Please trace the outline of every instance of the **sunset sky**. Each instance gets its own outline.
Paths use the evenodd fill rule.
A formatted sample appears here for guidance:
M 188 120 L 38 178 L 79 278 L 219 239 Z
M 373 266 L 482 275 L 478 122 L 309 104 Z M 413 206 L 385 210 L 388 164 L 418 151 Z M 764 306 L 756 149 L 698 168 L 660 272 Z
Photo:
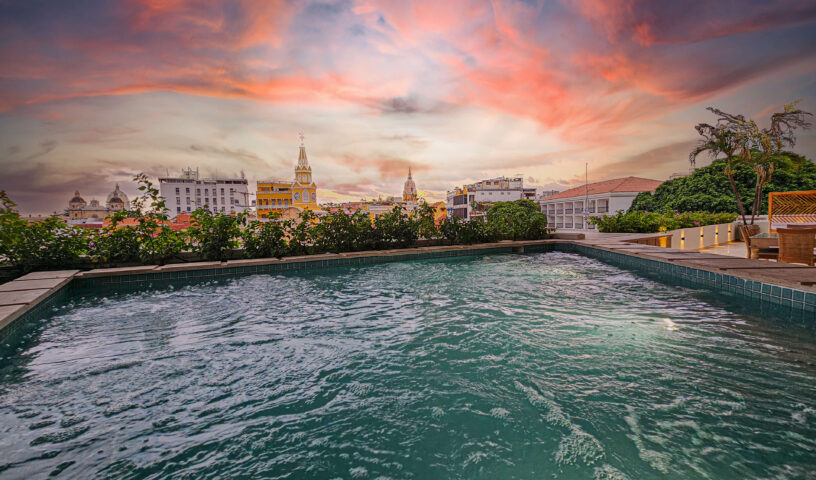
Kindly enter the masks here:
M 262 177 L 292 177 L 302 130 L 321 203 L 400 193 L 409 164 L 421 194 L 439 200 L 450 187 L 492 176 L 522 174 L 529 185 L 561 189 L 583 181 L 585 161 L 592 181 L 630 175 L 661 179 L 688 169 L 688 153 L 695 141 L 694 123 L 713 120 L 704 109 L 709 105 L 761 119 L 788 101 L 802 98 L 801 108 L 816 112 L 816 1 L 629 1 L 623 0 L 535 1 L 240 1 L 130 0 L 72 1 L 0 0 L 0 184 L 27 214 L 62 210 L 76 188 L 87 198 L 103 198 L 118 180 L 127 194 L 137 193 L 131 177 L 141 171 L 156 176 L 188 166 L 199 167 L 204 174 L 234 175 L 243 170 L 252 183 Z M 816 131 L 801 134 L 796 151 L 816 159 Z

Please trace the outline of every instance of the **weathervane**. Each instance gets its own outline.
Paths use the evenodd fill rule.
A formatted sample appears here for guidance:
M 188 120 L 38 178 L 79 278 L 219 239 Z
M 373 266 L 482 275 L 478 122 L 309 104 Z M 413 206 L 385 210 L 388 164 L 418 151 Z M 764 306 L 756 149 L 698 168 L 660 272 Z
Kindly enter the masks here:
M 303 132 L 299 132 L 299 137 L 301 142 L 301 146 L 305 145 L 304 144 L 304 137 L 305 139 Z

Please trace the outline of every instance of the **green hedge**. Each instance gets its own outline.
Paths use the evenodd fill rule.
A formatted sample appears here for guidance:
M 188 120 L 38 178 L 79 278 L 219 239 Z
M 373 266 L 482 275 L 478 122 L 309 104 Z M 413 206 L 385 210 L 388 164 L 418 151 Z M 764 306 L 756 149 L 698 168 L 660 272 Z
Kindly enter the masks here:
M 664 232 L 681 228 L 687 228 L 733 222 L 737 217 L 737 213 L 682 212 L 667 212 L 661 213 L 645 211 L 633 211 L 627 212 L 619 211 L 614 215 L 599 217 L 591 217 L 590 222 L 597 226 L 598 231 L 605 233 L 653 233 Z
M 410 247 L 422 239 L 451 244 L 471 244 L 501 240 L 541 239 L 546 237 L 546 219 L 534 202 L 527 200 L 497 203 L 484 218 L 465 222 L 455 217 L 444 219 L 438 227 L 434 222 L 433 209 L 424 203 L 409 215 L 398 206 L 373 220 L 365 213 L 330 213 L 319 218 L 307 210 L 296 220 L 262 222 L 243 215 L 226 215 L 202 209 L 193 212 L 193 227 L 183 231 L 173 231 L 164 210 L 164 201 L 146 177 L 138 176 L 143 195 L 134 201 L 134 210 L 115 213 L 111 218 L 111 225 L 98 230 L 73 227 L 56 218 L 50 218 L 42 222 L 30 223 L 20 218 L 13 202 L 0 190 L 0 263 L 15 266 L 22 272 L 34 270 L 73 268 L 79 266 L 106 266 L 122 264 L 162 264 L 171 262 L 188 252 L 207 260 L 225 260 L 235 258 L 259 258 Z M 129 226 L 120 225 L 129 218 Z

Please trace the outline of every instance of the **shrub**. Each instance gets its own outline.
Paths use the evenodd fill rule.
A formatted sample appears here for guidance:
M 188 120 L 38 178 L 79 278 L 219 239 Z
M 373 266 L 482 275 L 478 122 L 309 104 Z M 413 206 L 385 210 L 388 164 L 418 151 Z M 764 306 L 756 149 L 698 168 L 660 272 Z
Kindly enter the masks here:
M 17 205 L 9 199 L 5 191 L 0 191 L 0 256 L 6 263 L 18 267 L 25 273 L 32 270 L 70 268 L 76 267 L 88 249 L 89 235 L 85 230 L 69 226 L 63 221 L 54 217 L 50 217 L 40 222 L 30 223 L 19 217 L 19 213 L 13 208 Z
M 418 230 L 417 225 L 409 215 L 403 211 L 401 206 L 395 205 L 392 211 L 375 217 L 374 222 L 376 248 L 403 248 L 414 244 L 418 238 Z
M 244 220 L 244 214 L 230 215 L 219 213 L 213 213 L 205 207 L 204 209 L 197 209 L 192 214 L 193 225 L 187 230 L 191 248 L 206 260 L 216 260 L 225 261 L 232 257 L 232 251 L 238 247 L 241 234 L 241 226 Z
M 486 214 L 488 226 L 496 238 L 514 240 L 533 240 L 545 238 L 547 222 L 546 215 L 541 212 L 538 204 L 530 200 L 522 199 L 517 201 L 505 202 L 498 202 L 491 207 Z
M 262 258 L 279 257 L 284 256 L 287 250 L 287 245 L 284 239 L 284 225 L 274 217 L 270 221 L 262 222 L 258 220 L 251 221 L 244 229 L 241 233 L 245 254 L 249 258 Z

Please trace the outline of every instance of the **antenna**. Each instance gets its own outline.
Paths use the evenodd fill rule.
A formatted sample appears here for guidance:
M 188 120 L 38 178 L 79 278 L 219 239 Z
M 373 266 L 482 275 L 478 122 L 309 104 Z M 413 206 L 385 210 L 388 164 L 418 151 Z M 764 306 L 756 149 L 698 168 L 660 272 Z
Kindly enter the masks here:
M 585 165 L 585 192 L 584 215 L 584 228 L 587 228 L 586 224 L 588 220 L 588 210 L 589 212 L 588 205 L 588 161 Z

